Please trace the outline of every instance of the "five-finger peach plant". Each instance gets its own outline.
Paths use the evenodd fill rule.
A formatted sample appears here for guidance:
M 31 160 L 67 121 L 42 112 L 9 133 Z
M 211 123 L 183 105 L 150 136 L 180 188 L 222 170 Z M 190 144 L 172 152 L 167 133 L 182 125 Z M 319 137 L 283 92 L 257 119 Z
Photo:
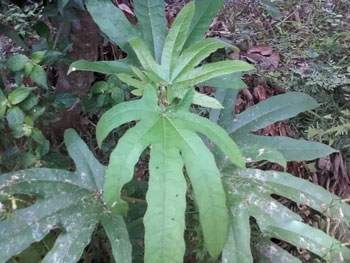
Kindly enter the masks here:
M 16 213 L 13 218 L 0 222 L 0 247 L 6 254 L 0 254 L 0 262 L 5 262 L 10 256 L 19 252 L 31 243 L 42 239 L 51 228 L 60 227 L 65 231 L 45 258 L 43 262 L 76 262 L 89 241 L 89 237 L 97 222 L 102 223 L 112 244 L 113 254 L 117 262 L 132 262 L 131 249 L 123 220 L 128 211 L 128 206 L 121 196 L 124 185 L 133 178 L 135 166 L 144 150 L 150 149 L 148 190 L 146 196 L 147 210 L 143 220 L 145 229 L 144 246 L 144 263 L 183 262 L 186 245 L 184 237 L 185 225 L 186 194 L 190 183 L 199 212 L 199 219 L 205 243 L 209 253 L 214 259 L 221 255 L 222 262 L 239 263 L 253 263 L 253 254 L 257 255 L 256 262 L 300 262 L 299 260 L 272 242 L 271 237 L 284 240 L 300 248 L 306 249 L 329 262 L 346 262 L 350 260 L 350 252 L 344 244 L 325 233 L 302 222 L 301 217 L 271 197 L 274 193 L 306 205 L 328 217 L 335 217 L 344 222 L 349 222 L 350 208 L 341 200 L 320 187 L 285 173 L 246 168 L 246 162 L 272 161 L 285 166 L 287 161 L 305 159 L 309 160 L 332 153 L 333 149 L 322 144 L 305 142 L 282 137 L 275 138 L 258 136 L 251 133 L 273 122 L 294 116 L 301 112 L 316 107 L 317 103 L 308 96 L 298 93 L 291 93 L 267 100 L 233 117 L 236 91 L 243 86 L 239 73 L 254 69 L 247 63 L 235 59 L 211 63 L 203 62 L 210 54 L 221 48 L 234 49 L 232 45 L 217 39 L 203 39 L 204 32 L 224 1 L 198 0 L 191 2 L 183 8 L 167 33 L 163 0 L 134 0 L 135 11 L 139 24 L 135 26 L 129 23 L 123 13 L 108 0 L 88 0 L 86 5 L 93 18 L 107 38 L 121 47 L 128 55 L 125 60 L 92 62 L 78 61 L 71 65 L 71 70 L 91 70 L 103 73 L 115 74 L 122 81 L 135 89 L 131 92 L 141 98 L 121 103 L 113 107 L 102 116 L 97 125 L 97 141 L 100 146 L 111 131 L 129 122 L 135 122 L 135 126 L 127 130 L 119 140 L 110 157 L 107 169 L 98 163 L 72 131 L 67 131 L 66 142 L 69 152 L 76 164 L 77 173 L 41 169 L 20 171 L 0 177 L 0 191 L 3 200 L 16 193 L 36 194 L 38 198 L 35 204 Z M 216 99 L 196 92 L 193 86 L 206 84 L 223 90 L 217 90 Z M 211 108 L 211 120 L 191 112 L 191 103 Z M 261 234 L 252 238 L 251 231 L 251 218 L 255 218 Z M 6 242 L 11 236 L 15 236 L 12 242 Z M 215 147 L 209 147 L 208 141 L 212 142 Z

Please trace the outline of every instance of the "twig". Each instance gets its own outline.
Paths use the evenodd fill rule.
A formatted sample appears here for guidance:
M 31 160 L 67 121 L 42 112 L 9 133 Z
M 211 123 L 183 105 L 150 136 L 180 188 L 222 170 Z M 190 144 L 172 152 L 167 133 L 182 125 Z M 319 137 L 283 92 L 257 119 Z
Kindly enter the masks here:
M 53 47 L 53 49 L 54 51 L 57 45 L 58 40 L 62 30 L 63 30 L 64 23 L 60 23 L 57 33 L 55 37 Z

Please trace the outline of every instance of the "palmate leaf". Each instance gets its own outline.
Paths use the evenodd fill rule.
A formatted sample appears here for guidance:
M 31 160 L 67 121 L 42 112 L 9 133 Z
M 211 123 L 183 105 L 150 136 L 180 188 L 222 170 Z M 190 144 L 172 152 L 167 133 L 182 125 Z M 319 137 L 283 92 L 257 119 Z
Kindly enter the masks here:
M 280 152 L 286 161 L 297 161 L 310 160 L 329 155 L 337 150 L 320 143 L 294 139 L 282 136 L 260 136 L 250 133 L 265 127 L 275 122 L 287 119 L 295 116 L 304 111 L 313 109 L 318 106 L 315 100 L 309 96 L 302 93 L 292 92 L 281 95 L 274 96 L 249 108 L 249 109 L 237 115 L 233 115 L 236 94 L 223 94 L 223 91 L 218 91 L 220 96 L 216 96 L 218 100 L 222 103 L 225 108 L 222 112 L 217 110 L 213 113 L 216 117 L 216 121 L 229 132 L 230 136 L 243 148 L 250 149 L 254 148 L 258 150 L 254 155 L 258 155 L 258 151 L 266 152 L 269 150 L 274 150 Z M 279 163 L 280 158 L 276 159 L 266 158 L 265 160 Z M 218 162 L 223 162 L 223 156 L 216 154 Z
M 153 55 L 158 63 L 160 62 L 164 43 L 166 35 L 167 29 L 167 23 L 164 10 L 165 10 L 165 4 L 164 0 L 135 0 L 134 3 L 135 11 L 138 22 L 142 36 L 146 43 L 149 50 L 151 50 Z
M 157 0 L 135 1 L 135 12 L 139 22 L 138 26 L 134 26 L 129 23 L 123 13 L 108 0 L 87 1 L 87 8 L 94 19 L 101 29 L 111 40 L 119 45 L 128 55 L 128 59 L 121 61 L 104 61 L 99 62 L 77 61 L 70 66 L 69 72 L 76 70 L 89 70 L 107 74 L 120 73 L 125 73 L 130 75 L 129 79 L 137 76 L 129 71 L 131 66 L 138 64 L 133 54 L 136 54 L 149 80 L 158 86 L 165 86 L 186 87 L 198 84 L 213 79 L 214 83 L 217 77 L 235 72 L 253 70 L 252 66 L 245 62 L 239 61 L 224 61 L 197 67 L 201 61 L 220 48 L 226 47 L 231 48 L 235 47 L 216 39 L 201 39 L 208 27 L 215 14 L 223 4 L 222 0 L 213 2 L 201 0 L 192 1 L 182 9 L 173 23 L 166 36 L 166 22 L 163 0 Z M 102 14 L 103 10 L 114 13 L 110 15 Z M 138 89 L 137 94 L 141 94 L 142 90 Z M 174 99 L 170 96 L 170 102 Z
M 195 0 L 195 10 L 191 24 L 189 29 L 187 33 L 187 39 L 185 45 L 185 49 L 191 46 L 203 38 L 210 25 L 210 24 L 215 17 L 217 13 L 224 4 L 224 0 L 211 1 L 203 0 Z
M 118 45 L 123 50 L 128 53 L 129 57 L 133 55 L 133 51 L 130 49 L 129 40 L 135 37 L 140 36 L 140 33 L 138 29 L 128 21 L 123 12 L 112 3 L 112 1 L 106 0 L 89 0 L 85 3 L 87 8 L 92 17 L 103 33 L 107 35 L 111 41 Z
M 260 237 L 254 241 L 256 248 L 258 262 L 269 262 L 273 263 L 286 262 L 301 262 L 271 242 L 269 238 L 277 238 L 288 242 L 296 247 L 306 249 L 329 262 L 348 262 L 350 258 L 350 250 L 344 247 L 341 242 L 329 236 L 325 233 L 302 222 L 301 217 L 271 197 L 271 194 L 281 195 L 299 204 L 304 204 L 330 218 L 335 218 L 341 222 L 350 223 L 350 206 L 343 203 L 340 198 L 330 193 L 321 187 L 286 173 L 249 169 L 224 171 L 224 180 L 227 186 L 227 191 L 230 207 L 230 226 L 228 239 L 223 252 L 223 262 L 234 263 L 254 263 L 250 247 L 251 238 L 249 221 L 249 217 L 254 217 L 262 233 Z
M 42 240 L 51 230 L 58 229 L 62 231 L 53 247 L 43 260 L 44 263 L 74 263 L 78 261 L 89 242 L 93 231 L 98 223 L 102 224 L 110 240 L 114 256 L 117 262 L 131 263 L 131 246 L 129 242 L 128 233 L 123 218 L 108 211 L 105 207 L 101 198 L 105 172 L 105 167 L 98 162 L 74 130 L 67 130 L 65 134 L 65 142 L 69 153 L 76 165 L 76 172 L 43 168 L 31 169 L 0 175 L 0 199 L 17 194 L 35 195 L 37 199 L 34 204 L 26 208 L 17 210 L 6 221 L 0 221 L 0 262 L 4 263 L 13 255 L 20 253 L 32 243 Z
M 200 220 L 208 250 L 213 257 L 217 257 L 220 253 L 226 237 L 227 221 L 227 210 L 225 204 L 225 195 L 220 178 L 220 174 L 216 166 L 214 158 L 197 133 L 203 134 L 216 144 L 228 157 L 231 162 L 239 167 L 244 167 L 243 159 L 235 143 L 231 140 L 223 129 L 215 125 L 209 120 L 188 112 L 193 96 L 194 88 L 187 94 L 180 104 L 166 108 L 159 106 L 156 90 L 153 86 L 147 85 L 142 99 L 119 104 L 105 113 L 100 120 L 97 126 L 97 138 L 100 145 L 110 131 L 125 123 L 135 120 L 139 121 L 136 126 L 128 130 L 123 137 L 119 139 L 117 146 L 111 155 L 104 188 L 104 199 L 108 207 L 117 214 L 126 213 L 127 205 L 121 198 L 121 191 L 123 186 L 132 179 L 134 172 L 134 167 L 141 154 L 148 146 L 151 148 L 149 189 L 147 195 L 148 208 L 144 219 L 145 231 L 145 262 L 182 262 L 185 248 L 183 235 L 184 229 L 185 194 L 187 189 L 182 169 L 185 166 L 193 187 L 200 214 Z

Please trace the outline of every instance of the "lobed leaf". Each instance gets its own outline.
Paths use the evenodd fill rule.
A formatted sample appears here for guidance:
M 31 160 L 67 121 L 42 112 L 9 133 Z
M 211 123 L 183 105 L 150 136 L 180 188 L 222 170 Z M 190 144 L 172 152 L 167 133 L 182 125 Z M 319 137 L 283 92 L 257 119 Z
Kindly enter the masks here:
M 167 28 L 166 27 L 167 23 L 165 15 L 165 7 L 164 0 L 135 0 L 134 3 L 136 16 L 138 20 L 138 24 L 141 32 L 142 33 L 142 37 L 145 41 L 148 48 L 152 53 L 158 63 L 160 63 L 163 48 L 166 35 Z
M 0 191 L 2 196 L 11 196 L 15 194 L 25 194 L 34 195 L 38 198 L 35 203 L 26 208 L 17 210 L 7 219 L 0 222 L 0 262 L 6 262 L 12 256 L 22 251 L 32 243 L 42 240 L 51 230 L 58 229 L 62 230 L 53 247 L 43 259 L 43 263 L 62 263 L 77 262 L 88 244 L 95 227 L 101 220 L 111 241 L 113 251 L 116 261 L 126 263 L 131 263 L 131 249 L 123 218 L 113 215 L 105 209 L 101 196 L 100 184 L 103 182 L 104 168 L 95 158 L 74 130 L 68 130 L 65 134 L 65 140 L 68 150 L 75 162 L 77 169 L 75 173 L 62 170 L 40 168 L 18 171 L 0 176 Z M 123 238 L 122 243 L 117 238 Z M 108 223 L 104 222 L 108 219 Z
M 202 133 L 219 146 L 235 164 L 243 166 L 244 162 L 234 143 L 223 130 L 206 119 L 195 115 L 188 112 L 194 93 L 194 88 L 189 91 L 179 105 L 166 108 L 158 105 L 158 101 L 153 86 L 147 85 L 142 99 L 130 102 L 120 107 L 116 106 L 104 115 L 98 123 L 97 132 L 99 144 L 110 131 L 126 121 L 139 120 L 135 127 L 129 129 L 119 141 L 111 156 L 104 188 L 104 199 L 108 208 L 117 213 L 126 213 L 127 207 L 121 196 L 122 187 L 131 180 L 134 172 L 134 167 L 139 157 L 146 147 L 150 145 L 151 151 L 149 188 L 147 195 L 148 207 L 145 219 L 146 243 L 145 262 L 182 262 L 184 253 L 184 247 L 183 234 L 186 185 L 182 173 L 182 167 L 184 162 L 193 186 L 200 213 L 200 219 L 209 253 L 215 258 L 219 255 L 225 241 L 227 226 L 227 210 L 225 204 L 225 195 L 218 170 L 212 155 L 201 139 L 196 133 Z M 130 112 L 129 106 L 133 108 L 137 107 L 138 111 Z M 205 165 L 195 161 L 200 159 Z
M 197 135 L 182 129 L 177 129 L 178 132 L 181 137 L 181 151 L 189 178 L 190 178 L 195 195 L 195 199 L 199 210 L 199 216 L 205 242 L 211 256 L 215 258 L 219 256 L 226 240 L 228 219 L 227 214 L 227 209 L 225 204 L 226 200 L 225 194 L 220 177 L 220 174 L 216 166 L 213 155 L 208 150 L 201 139 Z
M 239 167 L 244 167 L 245 165 L 244 161 L 239 149 L 233 140 L 231 140 L 227 134 L 220 126 L 216 125 L 209 120 L 205 118 L 190 113 L 184 112 L 180 112 L 174 115 L 177 119 L 173 120 L 174 124 L 181 129 L 187 129 L 199 132 L 203 134 L 215 143 L 216 146 L 228 157 L 231 162 Z
M 202 39 L 209 27 L 212 21 L 222 6 L 224 2 L 223 0 L 210 1 L 204 0 L 195 0 L 195 10 L 191 24 L 187 34 L 187 39 L 185 45 L 185 49 L 191 46 L 198 41 Z
M 285 168 L 287 167 L 287 162 L 282 153 L 272 148 L 265 147 L 263 148 L 258 147 L 260 146 L 256 146 L 250 145 L 252 146 L 244 147 L 241 149 L 242 153 L 245 158 L 246 162 L 254 162 L 267 161 L 278 164 Z
M 260 263 L 274 263 L 278 262 L 289 263 L 302 263 L 300 260 L 290 254 L 279 246 L 272 242 L 263 238 L 259 238 L 255 247 L 255 249 L 257 252 L 257 262 Z
M 104 199 L 108 208 L 117 214 L 126 214 L 128 207 L 127 203 L 121 199 L 121 191 L 123 186 L 132 179 L 134 172 L 134 167 L 142 153 L 150 143 L 147 139 L 147 136 L 150 131 L 155 125 L 156 121 L 152 122 L 140 121 L 135 127 L 128 130 L 121 139 L 119 139 L 117 146 L 113 151 L 110 157 L 108 168 L 107 167 L 106 179 L 104 187 Z
M 182 52 L 178 62 L 175 67 L 173 74 L 172 72 L 171 80 L 175 80 L 179 76 L 187 74 L 202 62 L 206 58 L 212 53 L 221 48 L 232 46 L 218 39 L 208 38 L 210 39 L 205 39 L 198 42 L 194 45 L 190 47 Z
M 228 185 L 228 192 L 232 216 L 235 216 L 241 212 L 246 212 L 256 219 L 262 233 L 261 238 L 263 238 L 262 247 L 266 247 L 266 244 L 272 245 L 268 240 L 273 237 L 286 241 L 298 247 L 306 249 L 327 260 L 333 262 L 341 262 L 342 257 L 346 262 L 350 257 L 350 250 L 346 248 L 338 241 L 320 230 L 314 228 L 301 222 L 301 218 L 296 214 L 269 196 L 273 193 L 287 198 L 300 204 L 304 204 L 330 218 L 336 218 L 342 221 L 349 222 L 350 217 L 350 206 L 345 204 L 337 197 L 321 187 L 313 184 L 307 181 L 288 174 L 274 171 L 266 171 L 250 169 L 238 170 L 233 172 L 225 171 L 225 181 Z M 264 262 L 283 262 L 282 259 L 289 260 L 285 262 L 298 262 L 293 256 L 273 247 L 263 253 L 259 242 L 257 248 L 259 254 L 264 254 Z M 232 245 L 226 245 L 223 255 L 233 253 L 233 249 Z M 230 236 L 229 240 L 233 238 L 238 241 L 235 236 Z M 252 260 L 241 261 L 253 263 Z M 245 225 L 248 221 L 240 223 Z
M 98 144 L 101 145 L 103 141 L 111 131 L 121 125 L 135 120 L 146 119 L 152 118 L 158 116 L 157 96 L 155 90 L 152 86 L 149 85 L 145 87 L 145 91 L 143 96 L 141 100 L 136 100 L 134 101 L 121 103 L 113 107 L 104 114 L 99 121 L 97 126 L 96 133 Z
M 149 182 L 149 187 L 146 198 L 148 205 L 147 211 L 144 217 L 145 233 L 145 262 L 154 263 L 173 262 L 182 263 L 185 251 L 185 244 L 184 237 L 185 223 L 184 218 L 186 206 L 186 195 L 187 185 L 182 170 L 184 165 L 179 150 L 174 143 L 176 139 L 171 129 L 167 128 L 167 121 L 165 120 L 158 124 L 163 125 L 162 134 L 158 135 L 163 137 L 157 143 L 152 145 L 150 164 L 150 170 L 151 176 Z

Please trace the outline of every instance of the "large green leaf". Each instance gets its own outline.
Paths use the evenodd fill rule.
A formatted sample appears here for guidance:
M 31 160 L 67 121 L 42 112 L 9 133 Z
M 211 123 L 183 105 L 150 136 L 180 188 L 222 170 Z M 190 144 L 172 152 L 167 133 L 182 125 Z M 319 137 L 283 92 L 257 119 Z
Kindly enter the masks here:
M 231 122 L 231 126 L 228 132 L 238 134 L 246 134 L 253 131 L 266 127 L 268 125 L 278 121 L 287 119 L 295 116 L 302 112 L 316 108 L 318 105 L 316 101 L 305 93 L 290 92 L 285 94 L 281 95 L 274 96 L 270 98 L 251 107 L 242 113 L 235 116 L 235 121 Z
M 151 50 L 153 55 L 158 63 L 160 63 L 163 47 L 166 35 L 167 28 L 166 27 L 167 23 L 165 15 L 165 7 L 164 0 L 134 0 L 135 11 L 138 21 L 138 25 L 142 34 L 142 36 L 145 41 L 147 45 L 149 50 Z
M 26 208 L 17 210 L 5 221 L 0 221 L 0 262 L 6 262 L 13 255 L 20 253 L 32 243 L 40 241 L 52 230 L 59 228 L 62 232 L 57 239 L 55 244 L 43 260 L 44 263 L 70 263 L 77 262 L 88 244 L 96 225 L 101 221 L 111 242 L 114 256 L 117 262 L 131 263 L 131 249 L 125 224 L 122 217 L 111 213 L 104 207 L 101 188 L 104 181 L 105 167 L 98 162 L 74 130 L 67 130 L 65 134 L 65 142 L 69 152 L 76 165 L 76 172 L 43 168 L 18 171 L 0 176 L 0 192 L 2 197 L 11 196 L 15 194 L 22 194 L 35 195 L 37 199 L 34 204 Z
M 176 136 L 171 129 L 167 127 L 167 120 L 158 123 L 161 127 L 154 127 L 164 132 L 157 143 L 152 144 L 150 166 L 150 171 L 151 175 L 147 195 L 148 208 L 144 218 L 145 232 L 145 262 L 159 263 L 166 262 L 175 262 L 182 263 L 185 250 L 185 244 L 183 235 L 185 227 L 184 217 L 186 206 L 186 195 L 187 185 L 182 170 L 184 164 L 179 150 L 176 146 Z
M 300 140 L 279 136 L 259 136 L 250 133 L 264 127 L 277 121 L 288 119 L 306 110 L 310 110 L 318 106 L 317 102 L 309 96 L 305 94 L 293 92 L 272 97 L 252 107 L 240 114 L 234 115 L 235 99 L 237 92 L 225 90 L 217 90 L 216 95 L 217 100 L 221 102 L 225 108 L 222 110 L 215 110 L 210 113 L 211 119 L 227 130 L 235 141 L 244 149 L 249 149 L 249 152 L 245 151 L 245 157 L 254 161 L 258 161 L 265 160 L 278 163 L 282 165 L 286 161 L 296 161 L 311 160 L 328 155 L 336 151 L 336 150 L 326 145 L 315 142 Z M 225 157 L 214 148 L 214 153 L 221 166 L 224 163 Z M 273 151 L 277 151 L 283 155 L 284 159 L 276 152 L 272 155 L 267 153 Z M 259 158 L 253 158 L 254 156 Z
M 230 161 L 240 167 L 244 167 L 244 162 L 235 143 L 230 139 L 223 129 L 215 125 L 209 120 L 188 112 L 194 93 L 193 89 L 186 95 L 181 104 L 166 108 L 158 105 L 158 100 L 155 88 L 148 84 L 145 89 L 142 99 L 117 105 L 104 114 L 97 126 L 97 138 L 100 145 L 110 131 L 127 122 L 139 120 L 135 127 L 129 129 L 119 141 L 110 158 L 104 190 L 104 198 L 108 207 L 117 213 L 126 213 L 127 206 L 120 196 L 123 185 L 132 179 L 135 165 L 144 149 L 150 145 L 151 152 L 149 190 L 147 194 L 148 207 L 145 218 L 146 244 L 145 262 L 183 262 L 184 242 L 183 237 L 185 200 L 184 195 L 186 188 L 182 174 L 183 161 L 190 179 L 192 183 L 200 213 L 200 221 L 202 225 L 205 241 L 213 258 L 219 255 L 225 240 L 227 225 L 227 213 L 225 205 L 225 196 L 220 179 L 220 174 L 215 164 L 214 158 L 197 133 L 203 134 L 215 143 L 228 157 Z M 179 230 L 171 233 L 169 226 Z M 204 165 L 196 160 L 202 160 Z
M 298 140 L 283 136 L 260 136 L 251 134 L 236 136 L 233 134 L 232 138 L 243 148 L 248 147 L 253 147 L 264 150 L 265 149 L 273 149 L 282 153 L 286 161 L 298 161 L 313 160 L 322 157 L 327 156 L 337 151 L 335 149 L 323 144 L 317 142 L 307 141 L 302 139 Z
M 255 218 L 262 233 L 255 245 L 265 260 L 260 262 L 299 262 L 297 259 L 275 247 L 271 247 L 270 238 L 277 238 L 288 242 L 300 248 L 306 249 L 330 262 L 347 262 L 350 258 L 350 251 L 339 241 L 329 236 L 325 233 L 302 222 L 301 217 L 271 197 L 272 193 L 283 196 L 299 204 L 304 204 L 330 218 L 335 218 L 346 223 L 350 223 L 350 206 L 343 203 L 341 199 L 319 186 L 286 173 L 248 169 L 242 170 L 226 170 L 224 180 L 226 182 L 233 228 L 229 237 L 223 253 L 223 262 L 230 262 L 253 263 L 248 241 L 250 234 L 248 230 L 242 233 L 242 229 L 247 229 L 250 216 Z M 266 248 L 268 243 L 273 253 L 263 252 L 262 248 Z M 242 248 L 242 238 L 246 245 Z
M 210 25 L 210 24 L 222 6 L 225 0 L 217 0 L 213 1 L 203 0 L 195 0 L 195 11 L 190 27 L 188 31 L 187 40 L 185 44 L 186 48 L 191 46 L 198 41 L 203 38 Z
M 109 39 L 119 46 L 123 50 L 128 53 L 129 56 L 133 56 L 133 52 L 128 43 L 132 38 L 140 36 L 140 33 L 135 26 L 132 25 L 127 19 L 121 10 L 114 5 L 111 0 L 88 0 L 86 3 L 86 7 L 92 16 L 94 20 L 101 30 L 101 31 L 107 35 Z

